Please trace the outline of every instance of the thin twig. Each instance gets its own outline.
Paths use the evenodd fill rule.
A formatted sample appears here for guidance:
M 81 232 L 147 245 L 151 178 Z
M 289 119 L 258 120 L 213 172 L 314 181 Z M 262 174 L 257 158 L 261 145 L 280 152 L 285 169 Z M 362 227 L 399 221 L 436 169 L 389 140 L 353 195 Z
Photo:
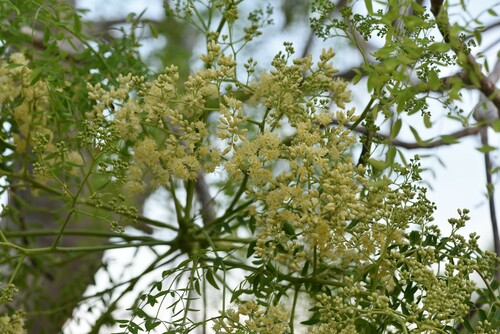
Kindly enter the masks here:
M 494 187 L 492 179 L 492 164 L 490 155 L 487 150 L 484 154 L 485 168 L 486 174 L 487 188 L 490 216 L 493 233 L 494 245 L 495 252 L 498 258 L 500 256 L 500 241 L 496 213 L 494 195 Z M 488 128 L 484 126 L 480 128 L 480 132 L 481 142 L 483 146 L 488 147 Z M 500 281 L 500 270 L 498 262 L 495 269 L 495 275 L 496 279 Z
M 380 133 L 376 133 L 375 137 L 382 141 L 386 141 L 388 144 L 402 148 L 409 149 L 409 150 L 416 149 L 425 149 L 436 148 L 436 147 L 452 145 L 451 141 L 441 139 L 433 141 L 412 142 L 408 142 L 396 139 L 391 139 L 389 135 L 384 134 Z M 456 131 L 445 136 L 449 138 L 458 139 L 476 134 L 480 131 L 480 127 L 473 127 Z M 368 131 L 363 127 L 359 126 L 352 129 L 352 130 L 358 133 L 364 134 L 366 135 Z M 334 121 L 332 124 L 336 124 Z

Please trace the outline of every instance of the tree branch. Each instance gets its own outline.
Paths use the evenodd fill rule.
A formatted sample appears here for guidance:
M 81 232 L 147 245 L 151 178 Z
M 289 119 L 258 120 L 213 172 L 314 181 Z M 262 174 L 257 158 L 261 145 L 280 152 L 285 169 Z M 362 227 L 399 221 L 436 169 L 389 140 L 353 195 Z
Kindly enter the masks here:
M 481 70 L 480 66 L 476 61 L 474 57 L 469 53 L 464 52 L 462 44 L 458 43 L 458 39 L 454 40 L 450 42 L 453 37 L 449 35 L 450 27 L 449 19 L 447 13 L 443 9 L 443 0 L 431 0 L 431 10 L 438 23 L 438 28 L 443 36 L 445 42 L 449 43 L 451 48 L 455 53 L 461 63 L 459 63 L 465 71 L 468 77 L 469 81 L 479 88 L 480 91 L 491 100 L 498 110 L 500 119 L 500 92 L 498 92 L 495 84 Z
M 495 203 L 494 196 L 494 185 L 492 179 L 492 169 L 493 169 L 490 155 L 487 150 L 484 154 L 485 167 L 487 186 L 487 190 L 490 213 L 490 217 L 492 226 L 494 242 L 494 247 L 497 257 L 500 257 L 500 241 L 499 236 L 498 225 L 496 215 Z M 483 146 L 488 146 L 488 129 L 486 125 L 480 128 L 481 142 Z M 495 271 L 495 276 L 498 281 L 500 281 L 500 270 L 498 262 Z
M 389 135 L 379 133 L 374 134 L 378 139 L 387 143 L 388 144 L 399 147 L 411 150 L 414 149 L 425 149 L 436 148 L 436 147 L 452 145 L 451 141 L 441 139 L 433 141 L 424 141 L 420 143 L 416 142 L 408 142 L 400 140 L 395 139 L 391 139 Z M 455 139 L 459 139 L 465 137 L 477 134 L 481 129 L 478 127 L 473 127 L 471 128 L 467 128 L 454 132 L 442 137 L 446 137 Z M 363 127 L 359 126 L 353 129 L 353 131 L 363 134 L 368 134 L 368 130 Z

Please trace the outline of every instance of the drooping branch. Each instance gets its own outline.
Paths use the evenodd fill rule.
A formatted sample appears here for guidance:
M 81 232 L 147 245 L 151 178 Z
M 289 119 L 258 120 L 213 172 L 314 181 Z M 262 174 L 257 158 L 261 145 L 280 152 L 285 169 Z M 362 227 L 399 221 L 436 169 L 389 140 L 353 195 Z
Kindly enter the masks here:
M 442 146 L 446 146 L 454 144 L 449 140 L 445 140 L 441 139 L 433 141 L 419 143 L 417 142 L 407 142 L 395 139 L 390 141 L 392 145 L 407 149 L 434 148 Z M 466 137 L 477 134 L 480 130 L 477 126 L 472 128 L 467 128 L 454 132 L 445 136 L 448 138 L 454 139 L 458 139 Z M 387 140 L 391 140 L 388 135 L 382 136 Z

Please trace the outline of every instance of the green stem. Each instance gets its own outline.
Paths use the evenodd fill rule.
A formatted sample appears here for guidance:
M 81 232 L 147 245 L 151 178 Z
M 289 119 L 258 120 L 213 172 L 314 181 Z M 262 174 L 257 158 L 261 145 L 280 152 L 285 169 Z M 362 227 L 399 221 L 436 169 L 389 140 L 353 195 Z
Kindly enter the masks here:
M 125 295 L 133 290 L 141 278 L 146 277 L 147 274 L 156 269 L 156 265 L 167 255 L 164 255 L 154 260 L 145 270 L 130 281 L 130 283 L 124 291 L 109 305 L 107 310 L 101 314 L 101 315 L 95 322 L 89 334 L 95 334 L 99 333 L 99 329 L 111 318 L 111 314 L 116 308 L 118 303 Z
M 241 184 L 231 203 L 227 209 L 226 212 L 231 212 L 243 193 L 245 192 L 247 183 L 249 178 L 249 174 L 245 174 Z
M 120 238 L 126 240 L 131 240 L 152 241 L 156 239 L 148 236 L 137 236 L 110 232 L 106 232 L 98 230 L 66 230 L 64 235 L 75 235 L 92 237 L 113 238 L 111 237 Z M 33 230 L 11 231 L 7 231 L 6 234 L 9 238 L 21 237 L 44 236 L 48 236 L 57 235 L 58 230 Z
M 21 246 L 14 244 L 10 242 L 0 242 L 0 247 L 3 248 L 9 248 L 14 249 L 18 251 L 23 254 L 27 254 L 29 250 Z
M 103 251 L 111 249 L 116 249 L 133 247 L 134 248 L 142 247 L 146 246 L 150 247 L 151 246 L 168 245 L 172 246 L 176 242 L 170 241 L 160 241 L 147 241 L 139 243 L 113 244 L 94 246 L 70 247 L 45 247 L 28 249 L 9 242 L 8 243 L 0 242 L 0 247 L 15 249 L 21 253 L 25 256 L 37 256 L 56 253 L 67 253 L 84 252 Z
M 373 104 L 375 99 L 372 97 L 367 105 L 360 116 L 359 117 L 349 128 L 349 130 L 353 131 L 366 117 L 368 113 L 371 109 L 372 105 Z
M 337 281 L 315 278 L 317 277 L 301 277 L 284 274 L 277 270 L 274 272 L 276 275 L 276 279 L 279 281 L 286 281 L 293 284 L 315 284 L 327 286 L 340 287 L 345 287 L 345 283 Z M 228 270 L 232 268 L 236 268 L 250 271 L 251 272 L 258 272 L 262 270 L 262 267 L 253 267 L 242 262 L 235 261 L 231 260 L 223 260 L 222 262 L 227 266 Z M 214 262 L 216 261 L 220 261 L 220 259 L 205 257 L 204 261 Z
M 176 194 L 175 189 L 172 178 L 170 181 L 170 193 L 171 193 L 175 208 L 177 219 L 179 226 L 181 226 L 183 221 L 182 213 L 183 209 L 181 204 L 178 199 Z
M 20 269 L 23 263 L 25 258 L 26 258 L 26 255 L 20 255 L 18 262 L 9 280 L 8 284 L 13 284 L 14 281 L 16 276 Z
M 178 228 L 172 225 L 151 219 L 144 216 L 133 216 L 129 213 L 125 212 L 120 215 L 130 218 L 137 218 L 137 222 L 138 221 L 145 223 L 152 226 L 170 229 L 177 232 Z M 82 205 L 97 208 L 95 204 L 88 200 L 81 200 L 76 203 Z M 109 212 L 114 212 L 113 208 L 108 205 L 102 205 L 98 207 L 98 209 L 102 209 Z M 91 214 L 78 210 L 78 212 L 84 214 L 89 215 Z
M 317 246 L 314 246 L 313 253 L 313 260 L 312 277 L 314 278 L 316 277 L 317 265 Z
M 69 212 L 66 217 L 66 218 L 59 231 L 51 247 L 53 249 L 55 249 L 59 243 L 62 238 L 63 233 L 67 226 L 74 211 L 74 208 L 71 208 Z
M 0 238 L 2 242 L 7 243 L 9 242 L 3 232 L 0 230 Z
M 249 206 L 250 204 L 254 203 L 253 199 L 252 201 L 248 201 L 244 203 L 232 210 L 227 209 L 223 215 L 212 221 L 204 227 L 208 230 L 214 226 L 218 226 L 220 225 L 227 220 L 233 216 L 237 213 Z
M 64 232 L 66 228 L 69 223 L 71 217 L 75 211 L 75 207 L 77 203 L 77 200 L 83 190 L 83 189 L 87 182 L 94 168 L 96 160 L 93 160 L 85 176 L 74 195 L 72 195 L 72 200 L 71 207 L 68 214 L 67 215 L 65 220 L 60 229 L 58 234 L 55 239 L 51 247 L 54 249 L 56 248 L 62 238 Z M 69 189 L 68 192 L 69 194 Z
M 192 259 L 193 264 L 190 272 L 189 281 L 188 285 L 189 283 L 188 297 L 186 302 L 185 309 L 182 322 L 182 326 L 183 328 L 188 320 L 188 313 L 190 309 L 191 299 L 192 301 L 191 294 L 194 291 L 196 291 L 194 285 L 194 280 L 197 268 L 198 268 L 198 258 L 196 254 Z
M 294 333 L 294 317 L 296 309 L 300 287 L 300 283 L 299 285 L 295 285 L 295 289 L 293 301 L 291 311 L 290 320 L 289 325 L 291 334 L 292 333 Z

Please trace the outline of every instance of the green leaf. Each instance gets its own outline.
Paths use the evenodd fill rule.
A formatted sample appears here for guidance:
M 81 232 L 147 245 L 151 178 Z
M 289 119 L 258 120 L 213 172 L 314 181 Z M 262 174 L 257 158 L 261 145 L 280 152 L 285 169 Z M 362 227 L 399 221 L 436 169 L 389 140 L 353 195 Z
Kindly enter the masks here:
M 446 43 L 440 42 L 436 42 L 438 43 L 434 43 L 428 46 L 429 51 L 442 53 L 446 52 L 450 50 L 450 45 Z
M 301 276 L 307 276 L 309 267 L 309 263 L 310 262 L 306 261 L 303 268 L 302 268 L 301 272 Z
M 148 294 L 147 297 L 147 304 L 152 305 L 150 306 L 154 306 L 157 302 L 156 296 L 155 296 Z
M 496 17 L 497 16 L 499 15 L 492 9 L 488 9 L 487 12 L 491 15 Z
M 316 313 L 313 313 L 312 317 L 307 320 L 301 322 L 301 324 L 308 325 L 312 325 L 316 324 L 320 322 L 320 317 L 319 313 L 315 312 Z
M 480 81 L 478 77 L 474 71 L 469 71 L 469 78 L 474 85 L 475 86 L 479 88 L 481 86 Z
M 30 85 L 33 85 L 40 80 L 42 73 L 42 72 L 41 68 L 37 68 L 35 69 L 34 69 L 30 76 Z
M 386 156 L 386 160 L 385 162 L 386 166 L 389 166 L 394 164 L 395 157 L 397 152 L 397 150 L 395 146 L 390 146 Z
M 423 55 L 424 49 L 413 40 L 411 39 L 404 39 L 404 41 L 402 45 L 401 46 L 402 49 L 406 51 L 406 54 L 410 57 L 414 59 L 420 58 Z
M 473 33 L 479 45 L 480 43 L 481 45 L 482 37 L 481 33 L 478 29 L 474 29 Z
M 254 216 L 251 216 L 249 220 L 248 221 L 248 227 L 252 233 L 254 233 L 256 228 L 256 220 Z
M 390 45 L 386 45 L 374 52 L 373 55 L 374 56 L 378 58 L 387 58 L 393 54 L 397 49 L 397 44 L 388 44 Z M 393 59 L 395 58 L 390 58 Z
M 418 14 L 425 12 L 425 7 L 422 6 L 417 3 L 418 2 L 412 1 L 411 4 L 411 6 L 415 13 Z
M 500 119 L 498 119 L 494 121 L 491 125 L 492 129 L 496 132 L 500 132 Z
M 417 142 L 417 143 L 421 144 L 425 144 L 431 141 L 429 140 L 425 141 L 421 139 L 421 138 L 417 131 L 414 127 L 410 126 L 410 130 L 414 136 Z
M 500 171 L 500 167 L 496 167 L 492 169 L 490 173 L 493 174 L 498 173 Z
M 239 289 L 241 290 L 236 290 L 232 295 L 230 301 L 231 303 L 238 299 L 239 296 L 243 294 L 252 294 L 252 292 L 251 290 Z
M 6 66 L 6 68 L 10 70 L 11 69 L 12 69 L 23 66 L 25 65 L 14 63 L 12 63 Z
M 163 322 L 159 321 L 155 321 L 148 320 L 145 324 L 145 328 L 148 332 L 149 331 L 155 328 Z
M 387 167 L 387 163 L 384 161 L 374 159 L 370 159 L 369 158 L 368 163 L 374 167 L 372 168 L 374 168 L 378 170 L 383 170 Z
M 432 127 L 432 123 L 430 119 L 430 115 L 427 113 L 426 112 L 423 116 L 423 118 L 424 124 L 426 128 L 430 128 Z
M 158 35 L 158 31 L 153 23 L 149 22 L 148 21 L 148 26 L 154 38 L 158 38 L 159 34 Z
M 201 295 L 201 292 L 199 280 L 196 278 L 195 277 L 193 286 L 198 295 Z
M 479 152 L 486 153 L 492 152 L 492 151 L 496 150 L 496 147 L 495 147 L 488 145 L 484 145 L 478 148 L 476 148 Z
M 256 241 L 257 240 L 253 241 L 249 244 L 247 252 L 247 258 L 251 257 L 254 254 L 256 245 Z
M 355 76 L 353 78 L 353 83 L 356 84 L 360 81 L 363 76 L 363 74 L 359 69 L 355 68 L 353 71 L 355 72 Z
M 353 219 L 350 224 L 346 227 L 346 230 L 350 232 L 355 227 L 361 222 L 359 219 Z
M 43 43 L 46 45 L 50 44 L 49 43 L 50 38 L 51 34 L 51 31 L 47 26 L 44 30 Z
M 151 290 L 157 289 L 155 290 L 161 291 L 162 289 L 162 281 L 158 281 L 160 282 L 157 282 L 153 284 L 153 289 Z
M 73 17 L 74 21 L 74 31 L 76 35 L 80 35 L 82 30 L 82 23 L 79 15 L 75 13 Z
M 484 309 L 479 309 L 478 312 L 479 317 L 480 321 L 488 320 L 487 319 L 487 315 L 486 311 L 482 310 Z
M 396 95 L 396 99 L 397 111 L 398 114 L 402 112 L 405 109 L 406 105 L 406 101 L 408 100 L 406 94 L 402 93 L 404 94 L 400 94 Z
M 222 224 L 222 226 L 225 232 L 228 233 L 232 233 L 232 231 L 228 223 L 226 222 Z
M 421 106 L 422 105 L 418 103 L 418 100 L 414 100 L 413 107 L 407 113 L 408 116 L 410 116 L 417 113 L 418 112 L 422 110 Z
M 393 139 L 397 137 L 401 129 L 402 125 L 402 121 L 401 119 L 397 119 L 394 124 L 391 130 L 390 138 Z
M 437 90 L 440 88 L 441 84 L 439 77 L 436 72 L 437 71 L 430 71 L 429 74 L 428 78 L 429 80 L 429 86 L 431 89 L 432 90 Z
M 376 333 L 378 330 L 373 324 L 366 320 L 362 318 L 359 318 L 355 320 L 355 325 L 358 332 L 363 333 Z
M 207 280 L 215 289 L 220 290 L 219 286 L 217 284 L 213 275 L 212 270 L 208 269 L 205 275 L 205 276 Z
M 475 332 L 472 326 L 471 325 L 469 320 L 465 318 L 463 324 L 466 329 L 471 333 L 474 333 Z
M 407 166 L 408 164 L 408 163 L 404 154 L 402 153 L 404 152 L 398 151 L 398 154 L 401 161 L 404 166 Z
M 443 135 L 440 137 L 443 142 L 447 144 L 455 144 L 460 142 L 453 136 L 449 135 L 448 135 Z
M 419 243 L 421 239 L 421 235 L 419 231 L 418 231 L 415 230 L 410 232 L 409 239 L 412 244 L 417 244 Z
M 284 222 L 283 225 L 282 229 L 285 233 L 285 234 L 289 236 L 293 236 L 295 235 L 295 231 L 293 225 L 288 222 Z

